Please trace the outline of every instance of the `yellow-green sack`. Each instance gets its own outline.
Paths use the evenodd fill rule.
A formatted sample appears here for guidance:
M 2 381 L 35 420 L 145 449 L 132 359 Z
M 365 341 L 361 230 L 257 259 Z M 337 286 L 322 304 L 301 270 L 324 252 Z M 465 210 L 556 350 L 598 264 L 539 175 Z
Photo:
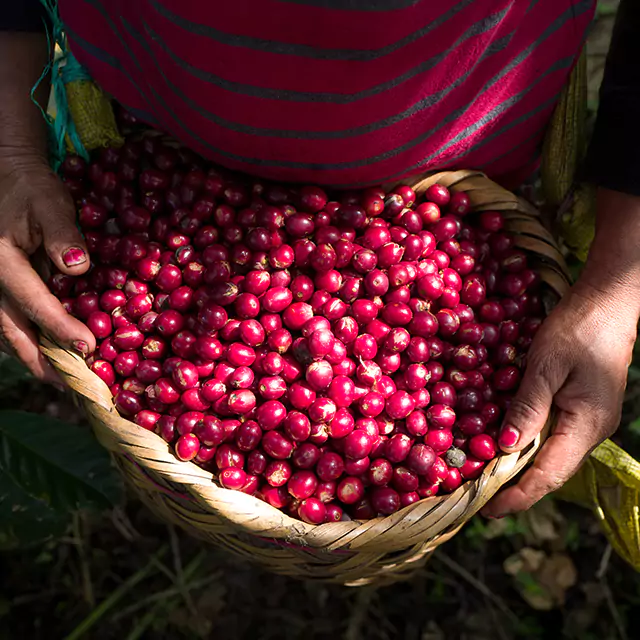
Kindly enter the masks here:
M 561 498 L 593 510 L 614 550 L 636 570 L 640 572 L 640 464 L 610 440 L 605 440 L 592 454 L 577 474 L 556 493 Z
M 572 72 L 568 83 L 565 87 L 548 127 L 543 147 L 541 166 L 541 179 L 544 202 L 556 215 L 557 230 L 568 248 L 580 260 L 584 262 L 595 233 L 595 190 L 592 185 L 576 183 L 575 178 L 586 153 L 587 143 L 587 88 L 586 55 L 584 51 Z

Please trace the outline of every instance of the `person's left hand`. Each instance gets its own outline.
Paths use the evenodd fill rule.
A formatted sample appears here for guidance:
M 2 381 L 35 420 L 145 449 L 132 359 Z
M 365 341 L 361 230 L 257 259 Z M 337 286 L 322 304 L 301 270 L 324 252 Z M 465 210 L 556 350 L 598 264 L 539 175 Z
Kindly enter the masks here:
M 500 449 L 508 453 L 522 450 L 538 435 L 544 426 L 553 405 L 557 408 L 555 426 L 529 468 L 516 484 L 499 492 L 481 512 L 488 517 L 499 517 L 527 509 L 544 496 L 563 485 L 577 470 L 593 449 L 616 430 L 620 419 L 622 403 L 638 320 L 633 292 L 624 290 L 601 290 L 592 286 L 586 281 L 579 281 L 544 322 L 534 340 L 527 358 L 527 365 L 521 385 L 507 412 L 499 438 Z

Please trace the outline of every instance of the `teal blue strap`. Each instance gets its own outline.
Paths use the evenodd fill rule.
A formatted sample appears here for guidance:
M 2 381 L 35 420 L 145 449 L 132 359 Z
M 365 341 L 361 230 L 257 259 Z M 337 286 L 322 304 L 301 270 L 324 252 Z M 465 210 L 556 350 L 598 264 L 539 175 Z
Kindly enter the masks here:
M 55 54 L 54 45 L 58 45 L 63 53 L 56 58 L 54 54 L 31 91 L 31 99 L 37 105 L 47 122 L 49 133 L 49 150 L 52 167 L 57 171 L 65 157 L 67 151 L 66 140 L 68 136 L 77 154 L 89 161 L 89 155 L 79 136 L 69 109 L 65 85 L 71 82 L 81 80 L 90 80 L 89 74 L 78 62 L 68 48 L 62 22 L 58 12 L 57 0 L 40 0 L 47 11 L 52 25 L 52 31 L 47 27 L 47 37 L 50 51 Z M 52 118 L 47 112 L 37 101 L 35 97 L 35 91 L 50 71 L 56 107 L 56 117 Z

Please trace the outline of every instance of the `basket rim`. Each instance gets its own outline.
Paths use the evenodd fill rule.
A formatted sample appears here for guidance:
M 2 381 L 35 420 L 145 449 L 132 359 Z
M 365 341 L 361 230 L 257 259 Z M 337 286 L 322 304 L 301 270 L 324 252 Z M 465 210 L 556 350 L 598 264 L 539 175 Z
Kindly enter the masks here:
M 524 451 L 499 455 L 487 464 L 478 478 L 466 481 L 453 493 L 427 497 L 388 516 L 363 521 L 351 520 L 313 525 L 294 518 L 254 496 L 223 488 L 216 484 L 215 475 L 191 462 L 183 462 L 175 458 L 168 443 L 159 436 L 120 416 L 117 412 L 108 386 L 88 368 L 80 355 L 66 350 L 49 337 L 40 334 L 41 350 L 81 400 L 93 420 L 92 425 L 98 439 L 113 455 L 128 456 L 148 474 L 159 476 L 162 481 L 182 485 L 185 497 L 193 499 L 203 509 L 228 523 L 234 530 L 296 545 L 330 551 L 345 549 L 388 553 L 437 537 L 437 544 L 449 538 L 507 482 L 519 473 L 541 447 L 555 418 L 550 414 L 544 429 Z M 482 172 L 463 170 L 430 173 L 417 179 L 401 181 L 412 186 L 419 196 L 436 181 L 455 191 L 467 191 L 472 202 L 472 211 L 503 210 L 509 231 L 514 229 L 526 251 L 540 259 L 543 281 L 560 297 L 570 286 L 566 266 L 552 236 L 540 225 L 538 212 L 530 204 L 490 180 Z M 531 221 L 536 221 L 539 233 L 532 235 Z

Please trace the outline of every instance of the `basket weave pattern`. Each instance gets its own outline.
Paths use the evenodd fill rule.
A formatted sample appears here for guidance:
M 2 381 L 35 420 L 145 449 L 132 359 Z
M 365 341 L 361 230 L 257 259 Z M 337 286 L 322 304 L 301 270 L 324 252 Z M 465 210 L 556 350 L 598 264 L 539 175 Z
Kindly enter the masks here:
M 62 348 L 43 335 L 41 349 L 66 381 L 83 407 L 99 441 L 111 454 L 115 463 L 142 501 L 163 520 L 174 523 L 193 535 L 221 547 L 277 573 L 352 585 L 387 584 L 404 578 L 421 566 L 436 547 L 449 539 L 507 482 L 527 464 L 539 449 L 549 427 L 523 452 L 500 456 L 489 463 L 477 480 L 465 483 L 452 494 L 427 498 L 404 508 L 390 516 L 362 522 L 348 521 L 313 526 L 292 518 L 257 498 L 216 486 L 213 475 L 194 464 L 178 461 L 163 438 L 119 416 L 107 385 L 88 369 L 82 358 Z M 516 245 L 530 254 L 534 266 L 551 292 L 561 297 L 569 287 L 566 265 L 551 234 L 544 228 L 535 209 L 478 172 L 458 171 L 432 174 L 416 182 L 408 180 L 419 196 L 437 181 L 452 190 L 468 192 L 473 210 L 499 210 L 503 212 L 508 230 L 516 236 Z

